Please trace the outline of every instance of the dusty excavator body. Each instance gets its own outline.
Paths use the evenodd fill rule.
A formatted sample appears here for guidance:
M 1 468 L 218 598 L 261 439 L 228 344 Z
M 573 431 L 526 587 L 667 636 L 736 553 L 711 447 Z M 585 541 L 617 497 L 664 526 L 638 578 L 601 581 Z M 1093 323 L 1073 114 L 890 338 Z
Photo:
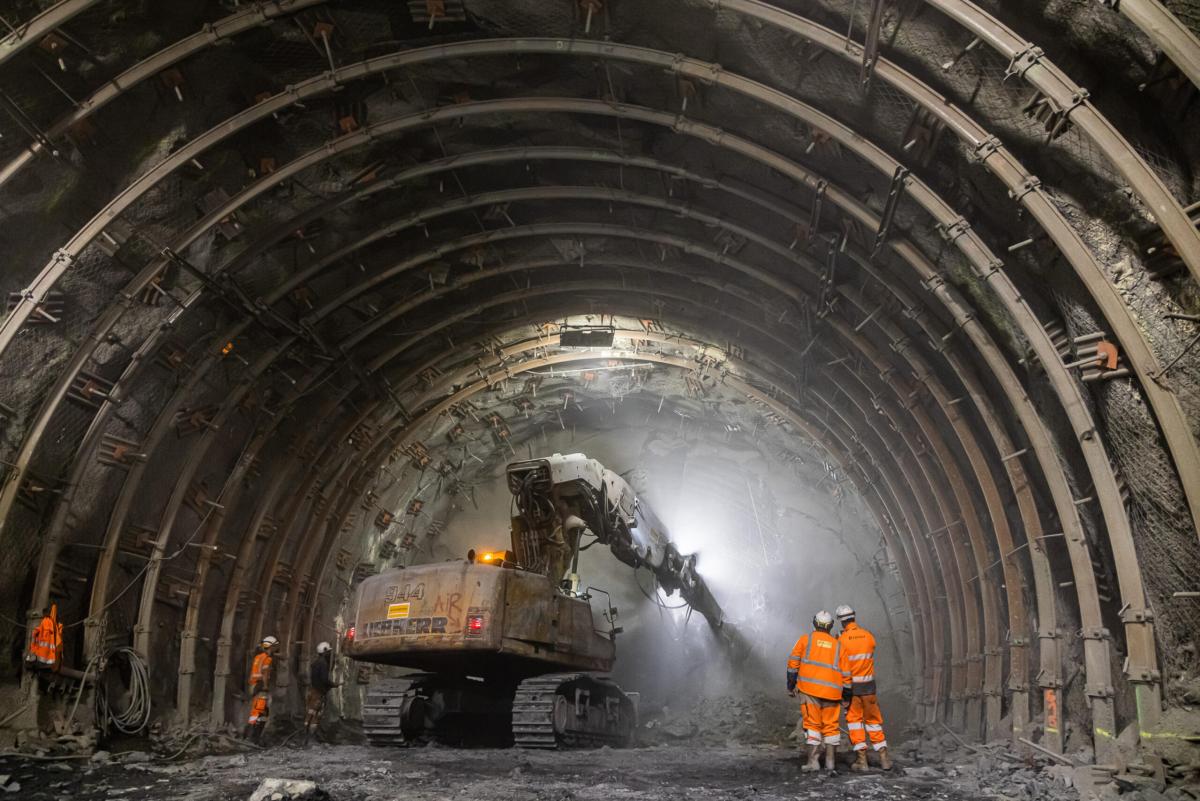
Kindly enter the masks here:
M 461 672 L 483 678 L 519 679 L 556 670 L 610 671 L 616 657 L 613 638 L 596 630 L 589 601 L 564 595 L 547 576 L 511 567 L 461 561 L 429 564 L 391 571 L 366 579 L 361 586 L 351 654 L 356 659 L 435 672 Z
M 395 569 L 361 582 L 349 655 L 358 660 L 421 671 L 401 678 L 373 682 L 364 709 L 364 728 L 372 743 L 410 743 L 433 739 L 456 744 L 474 742 L 545 748 L 629 743 L 636 725 L 636 697 L 603 676 L 615 662 L 616 610 L 606 605 L 596 618 L 589 592 L 579 592 L 578 559 L 581 539 L 591 536 L 633 569 L 647 568 L 666 592 L 678 592 L 718 630 L 724 628 L 721 610 L 695 570 L 697 556 L 678 553 L 662 526 L 623 478 L 581 454 L 559 455 L 508 465 L 508 482 L 519 514 L 511 520 L 511 550 L 469 555 L 467 559 Z
M 375 744 L 409 744 L 435 740 L 455 744 L 513 745 L 544 748 L 628 744 L 636 724 L 636 699 L 599 674 L 610 671 L 616 657 L 612 634 L 597 631 L 589 600 L 563 594 L 548 577 L 511 566 L 453 561 L 390 571 L 363 581 L 349 654 L 356 659 L 422 671 L 402 678 L 377 681 L 369 688 L 363 725 L 369 739 Z

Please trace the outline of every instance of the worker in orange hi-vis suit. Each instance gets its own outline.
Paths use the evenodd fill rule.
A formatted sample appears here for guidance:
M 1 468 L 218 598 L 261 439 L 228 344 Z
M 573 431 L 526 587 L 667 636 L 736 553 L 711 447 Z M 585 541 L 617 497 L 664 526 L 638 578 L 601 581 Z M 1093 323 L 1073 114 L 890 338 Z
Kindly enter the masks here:
M 56 604 L 52 604 L 32 632 L 25 660 L 32 667 L 47 670 L 57 670 L 60 664 L 62 655 L 62 626 L 58 621 Z
M 802 723 L 806 732 L 807 760 L 802 767 L 802 772 L 814 772 L 820 769 L 819 760 L 823 749 L 825 758 L 825 770 L 830 775 L 836 775 L 834 762 L 836 747 L 840 744 L 839 711 L 843 697 L 849 693 L 850 676 L 841 670 L 840 645 L 830 632 L 833 625 L 833 616 L 823 609 L 813 617 L 814 632 L 798 639 L 788 660 L 787 687 L 790 695 L 801 694 Z
M 872 634 L 857 624 L 855 611 L 849 605 L 842 605 L 835 612 L 843 628 L 839 637 L 841 670 L 850 675 L 851 692 L 845 704 L 848 733 L 856 754 L 856 760 L 851 766 L 852 771 L 865 773 L 868 769 L 868 740 L 878 755 L 882 770 L 891 770 L 892 765 L 884 732 L 882 715 L 877 701 L 874 658 L 876 642 Z
M 273 671 L 273 662 L 272 651 L 279 641 L 273 636 L 269 635 L 263 638 L 260 651 L 253 660 L 249 682 L 249 690 L 251 697 L 251 707 L 244 735 L 257 743 L 261 738 L 269 716 L 269 696 Z

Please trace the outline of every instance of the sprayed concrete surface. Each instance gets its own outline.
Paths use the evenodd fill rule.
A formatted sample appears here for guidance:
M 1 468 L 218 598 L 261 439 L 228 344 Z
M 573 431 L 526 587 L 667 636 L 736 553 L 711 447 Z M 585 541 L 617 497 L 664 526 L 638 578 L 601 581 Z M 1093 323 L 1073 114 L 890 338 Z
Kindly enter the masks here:
M 688 801 L 692 799 L 782 799 L 963 801 L 971 796 L 952 790 L 944 778 L 907 776 L 903 773 L 858 775 L 845 772 L 832 779 L 801 774 L 796 749 L 776 746 L 706 746 L 672 745 L 620 750 L 606 749 L 560 753 L 505 750 L 464 750 L 436 747 L 388 749 L 341 745 L 302 749 L 276 748 L 246 755 L 212 756 L 175 763 L 151 761 L 128 764 L 6 764 L 0 770 L 21 781 L 20 798 L 89 801 L 120 798 L 165 801 L 211 801 L 249 798 L 265 777 L 313 780 L 334 801 L 482 799 L 488 801 Z

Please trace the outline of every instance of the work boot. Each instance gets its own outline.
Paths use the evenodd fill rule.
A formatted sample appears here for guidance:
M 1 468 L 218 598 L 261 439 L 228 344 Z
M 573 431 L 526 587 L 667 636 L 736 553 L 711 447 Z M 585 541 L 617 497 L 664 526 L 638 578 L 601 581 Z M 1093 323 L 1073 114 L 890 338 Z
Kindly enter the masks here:
M 818 762 L 821 748 L 819 744 L 808 744 L 808 754 L 806 763 L 801 768 L 802 773 L 811 773 L 816 772 L 820 769 Z
M 880 762 L 880 768 L 885 771 L 889 771 L 892 770 L 893 764 L 887 747 L 885 746 L 877 751 Z M 865 751 L 861 752 L 865 755 Z
M 833 777 L 837 775 L 835 762 L 836 754 L 836 746 L 831 744 L 826 744 L 824 748 L 825 754 L 825 760 L 826 776 Z
M 869 767 L 866 748 L 855 751 L 855 760 L 850 767 L 850 772 L 864 773 L 869 771 Z

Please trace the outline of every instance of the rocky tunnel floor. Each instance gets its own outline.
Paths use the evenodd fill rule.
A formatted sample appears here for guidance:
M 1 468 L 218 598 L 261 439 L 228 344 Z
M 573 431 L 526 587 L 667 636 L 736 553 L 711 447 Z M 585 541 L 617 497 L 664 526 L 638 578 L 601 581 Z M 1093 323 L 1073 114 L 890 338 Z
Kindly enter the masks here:
M 175 762 L 152 760 L 147 754 L 108 763 L 0 761 L 0 773 L 9 775 L 7 787 L 17 798 L 92 801 L 107 799 L 154 799 L 164 801 L 214 801 L 218 799 L 250 799 L 265 778 L 312 780 L 325 795 L 280 797 L 328 798 L 337 801 L 484 799 L 491 801 L 688 801 L 695 799 L 812 799 L 864 801 L 868 799 L 962 801 L 973 799 L 1075 798 L 1068 790 L 1045 794 L 1045 787 L 1026 787 L 1017 776 L 994 787 L 961 782 L 975 768 L 938 766 L 900 767 L 891 773 L 851 774 L 843 768 L 836 778 L 802 775 L 798 750 L 783 746 L 703 746 L 677 744 L 629 749 L 561 752 L 502 750 L 464 750 L 432 746 L 412 749 L 383 749 L 354 745 L 271 748 L 249 754 L 210 756 Z

